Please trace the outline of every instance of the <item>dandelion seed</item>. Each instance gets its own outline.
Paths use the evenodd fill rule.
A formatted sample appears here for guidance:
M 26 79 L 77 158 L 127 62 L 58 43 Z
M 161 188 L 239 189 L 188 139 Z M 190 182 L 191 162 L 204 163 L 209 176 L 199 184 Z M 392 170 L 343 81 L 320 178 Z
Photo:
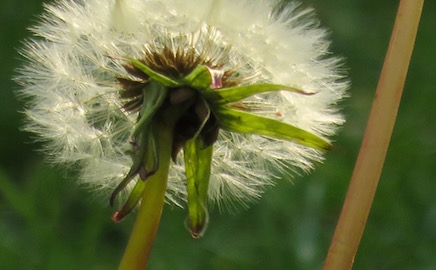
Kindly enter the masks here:
M 319 28 L 311 10 L 301 8 L 293 2 L 278 10 L 276 1 L 212 1 L 138 0 L 110 1 L 82 0 L 72 1 L 62 0 L 46 6 L 40 23 L 31 28 L 34 37 L 26 42 L 21 52 L 26 59 L 15 80 L 22 86 L 20 94 L 29 99 L 25 112 L 28 120 L 25 128 L 46 142 L 45 149 L 51 162 L 65 167 L 78 166 L 80 170 L 80 182 L 99 190 L 109 191 L 111 205 L 117 201 L 124 204 L 113 218 L 118 222 L 137 205 L 149 178 L 170 165 L 166 193 L 167 201 L 183 207 L 187 204 L 189 214 L 188 223 L 193 237 L 201 237 L 208 220 L 207 208 L 211 202 L 232 207 L 236 203 L 245 204 L 260 197 L 265 187 L 272 185 L 274 178 L 312 169 L 314 163 L 321 161 L 323 152 L 331 147 L 328 139 L 344 121 L 336 106 L 343 96 L 348 85 L 338 70 L 340 59 L 329 55 L 325 30 Z M 163 149 L 169 147 L 172 163 L 162 162 Z M 170 139 L 164 142 L 162 135 L 167 133 Z

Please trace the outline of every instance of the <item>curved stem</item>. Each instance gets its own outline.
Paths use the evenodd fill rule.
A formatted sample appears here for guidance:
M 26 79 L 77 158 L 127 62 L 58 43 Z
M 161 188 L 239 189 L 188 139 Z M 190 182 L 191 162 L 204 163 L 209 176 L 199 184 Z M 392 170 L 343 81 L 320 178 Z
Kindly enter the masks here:
M 164 203 L 171 154 L 172 140 L 172 129 L 159 121 L 156 121 L 157 135 L 159 139 L 159 169 L 153 176 L 149 177 L 145 183 L 145 189 L 143 194 L 141 203 L 133 229 L 123 257 L 118 270 L 144 270 L 147 264 L 149 255 L 157 232 Z M 147 160 L 153 160 L 151 158 Z
M 377 187 L 396 117 L 407 72 L 414 45 L 423 4 L 424 0 L 401 0 L 389 46 L 380 78 L 366 130 L 357 161 L 353 173 L 345 201 L 323 270 L 340 270 L 351 269 L 358 246 L 367 220 Z

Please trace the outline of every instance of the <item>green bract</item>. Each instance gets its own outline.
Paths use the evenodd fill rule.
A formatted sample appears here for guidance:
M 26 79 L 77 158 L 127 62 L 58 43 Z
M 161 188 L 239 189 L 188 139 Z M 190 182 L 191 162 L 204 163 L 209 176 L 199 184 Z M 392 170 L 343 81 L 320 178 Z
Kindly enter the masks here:
M 132 137 L 132 146 L 131 155 L 133 162 L 131 169 L 113 193 L 110 202 L 112 206 L 116 196 L 138 175 L 140 179 L 137 183 L 124 205 L 114 216 L 114 220 L 119 221 L 133 209 L 139 201 L 145 187 L 144 182 L 152 175 L 160 169 L 159 158 L 160 150 L 159 139 L 156 133 L 154 125 L 166 126 L 173 139 L 173 161 L 183 147 L 188 198 L 188 226 L 193 237 L 197 238 L 201 236 L 207 226 L 208 220 L 207 204 L 208 198 L 208 189 L 213 153 L 213 144 L 217 138 L 219 129 L 246 134 L 255 134 L 272 138 L 292 141 L 319 150 L 327 150 L 331 148 L 330 143 L 319 137 L 307 131 L 280 121 L 256 115 L 237 108 L 234 104 L 254 95 L 274 91 L 288 91 L 304 95 L 310 95 L 314 94 L 292 87 L 275 84 L 258 84 L 228 87 L 220 87 L 220 76 L 206 66 L 200 65 L 183 78 L 172 78 L 154 71 L 141 61 L 134 59 L 127 59 L 129 64 L 144 74 L 147 79 L 143 85 L 139 115 Z

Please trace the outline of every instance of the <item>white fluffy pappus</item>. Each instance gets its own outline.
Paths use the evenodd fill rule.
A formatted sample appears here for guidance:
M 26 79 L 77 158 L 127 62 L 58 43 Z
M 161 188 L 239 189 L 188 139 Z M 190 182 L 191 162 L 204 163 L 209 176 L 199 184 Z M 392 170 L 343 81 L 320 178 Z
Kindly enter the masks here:
M 27 116 L 26 130 L 36 134 L 44 144 L 51 163 L 66 167 L 77 166 L 80 170 L 80 182 L 100 190 L 112 191 L 124 178 L 132 164 L 132 160 L 126 152 L 131 146 L 129 142 L 138 114 L 123 110 L 123 102 L 119 97 L 120 85 L 116 78 L 135 78 L 124 69 L 122 60 L 126 56 L 139 59 L 148 51 L 158 52 L 166 47 L 174 50 L 194 51 L 197 55 L 223 69 L 236 71 L 234 79 L 244 84 L 265 82 L 292 86 L 316 94 L 304 95 L 282 91 L 259 95 L 247 99 L 243 103 L 254 113 L 283 121 L 325 138 L 333 135 L 344 120 L 336 105 L 344 97 L 348 84 L 339 70 L 341 59 L 330 56 L 325 30 L 319 27 L 311 9 L 304 9 L 292 2 L 277 8 L 278 1 L 254 0 L 207 0 L 203 1 L 185 0 L 60 0 L 46 7 L 40 23 L 31 28 L 34 37 L 27 40 L 21 52 L 25 59 L 15 79 L 21 86 L 20 95 L 28 100 L 25 112 Z M 297 143 L 254 135 L 238 134 L 222 130 L 214 146 L 209 198 L 213 202 L 245 203 L 260 196 L 264 187 L 273 184 L 273 180 L 281 175 L 312 170 L 314 162 L 322 161 L 322 152 Z M 170 170 L 167 199 L 181 206 L 186 199 L 186 188 L 182 152 Z

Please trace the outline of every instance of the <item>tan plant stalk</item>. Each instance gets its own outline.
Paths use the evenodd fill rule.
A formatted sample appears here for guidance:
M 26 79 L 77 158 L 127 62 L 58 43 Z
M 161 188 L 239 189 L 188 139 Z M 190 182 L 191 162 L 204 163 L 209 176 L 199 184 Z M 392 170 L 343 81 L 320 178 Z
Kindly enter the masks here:
M 389 46 L 377 88 L 362 144 L 356 163 L 343 207 L 324 266 L 323 270 L 334 270 L 351 269 L 358 246 L 365 227 L 377 187 L 394 125 L 409 64 L 413 49 L 424 0 L 401 0 L 399 6 Z

